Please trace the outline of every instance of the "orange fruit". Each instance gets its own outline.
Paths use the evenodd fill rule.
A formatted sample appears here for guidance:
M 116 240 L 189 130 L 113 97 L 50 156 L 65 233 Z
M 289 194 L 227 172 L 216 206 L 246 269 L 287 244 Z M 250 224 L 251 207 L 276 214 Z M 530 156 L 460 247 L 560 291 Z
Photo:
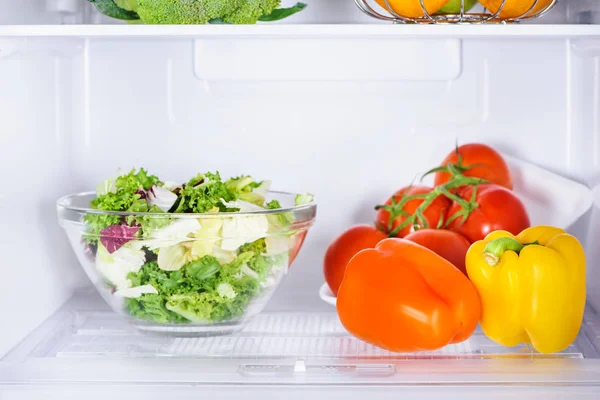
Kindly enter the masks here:
M 419 0 L 388 0 L 389 4 L 396 13 L 404 17 L 411 18 L 415 18 L 424 17 L 423 9 Z M 437 12 L 449 2 L 449 0 L 424 0 L 423 3 L 428 13 L 432 15 Z M 389 10 L 385 0 L 376 0 L 378 4 L 386 10 Z
M 499 15 L 500 18 L 516 18 L 526 13 L 534 4 L 535 0 L 507 0 Z M 496 13 L 504 0 L 479 0 L 479 2 L 491 12 Z M 539 0 L 534 9 L 534 10 L 529 13 L 528 16 L 534 15 L 547 7 L 551 4 L 552 0 Z

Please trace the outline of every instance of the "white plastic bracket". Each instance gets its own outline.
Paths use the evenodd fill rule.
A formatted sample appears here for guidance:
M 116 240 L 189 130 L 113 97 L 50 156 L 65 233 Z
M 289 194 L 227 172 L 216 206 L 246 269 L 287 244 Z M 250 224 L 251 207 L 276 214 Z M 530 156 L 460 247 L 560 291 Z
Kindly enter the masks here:
M 243 38 L 239 37 L 230 37 L 199 39 L 195 40 L 195 73 L 199 79 L 210 81 L 406 81 L 445 81 L 457 79 L 461 73 L 461 39 L 422 39 L 379 37 L 366 38 L 346 36 L 337 38 L 306 38 L 290 37 L 286 38 L 260 37 Z

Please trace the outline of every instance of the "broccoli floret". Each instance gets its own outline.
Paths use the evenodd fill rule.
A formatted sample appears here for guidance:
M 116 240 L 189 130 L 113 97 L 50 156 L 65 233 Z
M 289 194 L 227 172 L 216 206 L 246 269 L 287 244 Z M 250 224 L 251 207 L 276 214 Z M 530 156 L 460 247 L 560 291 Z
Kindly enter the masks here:
M 239 8 L 232 13 L 222 16 L 223 21 L 234 24 L 255 24 L 260 16 L 268 15 L 276 8 L 280 6 L 280 0 L 246 0 Z
M 244 24 L 254 24 L 258 21 L 276 21 L 297 13 L 305 8 L 306 4 L 300 3 L 288 8 L 278 8 L 282 0 L 87 0 L 94 3 L 99 11 L 108 16 L 134 23 L 157 24 L 203 24 L 207 23 Z
M 218 19 L 228 23 L 243 24 L 255 24 L 259 17 L 270 14 L 272 10 L 280 6 L 280 0 L 138 0 L 136 11 L 144 23 L 151 24 L 203 24 Z
M 138 0 L 137 13 L 145 24 L 203 24 L 212 19 L 218 18 L 227 13 L 231 12 L 240 6 L 244 0 L 142 0 Z

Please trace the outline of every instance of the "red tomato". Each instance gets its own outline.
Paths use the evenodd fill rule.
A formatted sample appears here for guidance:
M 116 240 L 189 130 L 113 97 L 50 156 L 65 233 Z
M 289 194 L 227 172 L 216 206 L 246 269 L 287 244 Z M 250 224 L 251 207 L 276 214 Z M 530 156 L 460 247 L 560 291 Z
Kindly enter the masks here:
M 465 145 L 458 147 L 458 152 L 456 150 L 450 153 L 444 160 L 441 165 L 445 166 L 451 163 L 458 164 L 458 153 L 461 155 L 462 161 L 462 166 L 467 166 L 477 164 L 482 165 L 475 167 L 463 172 L 463 176 L 486 179 L 491 183 L 497 184 L 511 190 L 513 189 L 512 177 L 508 166 L 502 156 L 492 148 L 483 144 L 474 143 Z M 450 179 L 451 175 L 446 172 L 436 172 L 434 180 L 434 186 L 438 186 L 445 183 Z
M 353 256 L 360 251 L 369 248 L 374 248 L 379 242 L 387 237 L 385 233 L 372 226 L 366 225 L 359 225 L 350 228 L 334 240 L 329 246 L 325 254 L 324 261 L 324 273 L 327 284 L 336 296 L 339 288 L 344 276 L 345 270 L 348 263 Z
M 297 256 L 304 241 L 307 233 L 307 231 L 304 231 L 297 234 L 294 239 L 294 246 L 290 253 L 289 264 L 290 268 L 292 264 Z
M 422 229 L 409 234 L 404 239 L 409 240 L 425 247 L 449 261 L 462 272 L 467 275 L 465 264 L 465 260 L 466 254 L 470 246 L 470 242 L 459 233 L 447 230 L 437 229 Z
M 482 184 L 477 189 L 475 201 L 479 206 L 473 210 L 467 219 L 463 222 L 464 217 L 460 216 L 452 221 L 447 228 L 455 231 L 463 235 L 472 243 L 479 240 L 483 240 L 490 232 L 497 230 L 504 230 L 516 235 L 530 226 L 530 220 L 523 204 L 512 192 L 501 186 L 493 184 Z M 457 195 L 468 202 L 471 198 L 475 187 L 467 186 L 457 189 Z M 461 207 L 458 203 L 454 202 L 448 213 L 448 221 L 455 214 L 461 211 Z
M 450 207 L 451 202 L 443 196 L 438 196 L 426 209 L 423 214 L 427 227 L 417 218 L 417 225 L 419 229 L 426 228 L 436 228 L 441 221 L 444 223 L 447 211 Z M 383 208 L 378 211 L 376 219 L 376 226 L 381 230 L 387 233 L 392 232 L 408 218 L 403 215 L 398 215 L 393 221 L 391 229 L 389 229 L 390 212 Z M 425 194 L 429 193 L 434 189 L 426 186 L 414 185 L 399 190 L 391 198 L 387 200 L 386 205 L 392 205 L 392 198 L 400 202 L 406 190 L 406 195 Z M 423 203 L 423 199 L 413 199 L 406 203 L 402 210 L 409 215 L 413 215 L 417 208 Z M 415 230 L 413 225 L 409 224 L 396 233 L 396 237 L 404 237 Z

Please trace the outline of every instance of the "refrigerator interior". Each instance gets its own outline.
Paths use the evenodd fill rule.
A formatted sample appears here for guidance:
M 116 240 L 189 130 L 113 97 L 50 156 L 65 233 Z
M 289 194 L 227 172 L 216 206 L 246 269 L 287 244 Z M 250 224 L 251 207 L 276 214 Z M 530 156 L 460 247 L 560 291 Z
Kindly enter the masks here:
M 4 279 L 0 280 L 0 306 L 7 328 L 0 333 L 0 386 L 67 383 L 124 385 L 128 384 L 203 385 L 235 384 L 316 386 L 355 385 L 443 386 L 496 385 L 595 387 L 600 384 L 600 249 L 600 57 L 600 25 L 573 25 L 572 3 L 561 2 L 545 19 L 515 26 L 400 26 L 378 23 L 361 14 L 350 1 L 307 1 L 309 7 L 290 23 L 267 26 L 130 26 L 101 18 L 86 1 L 27 1 L 15 8 L 10 1 L 1 1 L 0 30 L 0 168 L 5 181 L 0 190 L 0 205 L 5 212 L 0 233 Z M 583 326 L 577 341 L 561 354 L 540 355 L 527 346 L 504 348 L 491 342 L 478 330 L 469 341 L 429 353 L 393 354 L 361 342 L 344 331 L 333 308 L 319 299 L 322 257 L 329 242 L 351 224 L 372 222 L 374 206 L 439 161 L 456 143 L 485 142 L 506 153 L 594 188 L 595 203 L 569 230 L 587 246 L 588 302 Z M 88 190 L 118 169 L 136 166 L 177 181 L 198 171 L 219 170 L 224 176 L 247 174 L 274 181 L 274 189 L 315 193 L 319 207 L 317 220 L 284 283 L 266 309 L 242 333 L 214 338 L 174 338 L 145 336 L 133 330 L 103 303 L 82 271 L 56 219 L 55 200 L 64 194 Z

